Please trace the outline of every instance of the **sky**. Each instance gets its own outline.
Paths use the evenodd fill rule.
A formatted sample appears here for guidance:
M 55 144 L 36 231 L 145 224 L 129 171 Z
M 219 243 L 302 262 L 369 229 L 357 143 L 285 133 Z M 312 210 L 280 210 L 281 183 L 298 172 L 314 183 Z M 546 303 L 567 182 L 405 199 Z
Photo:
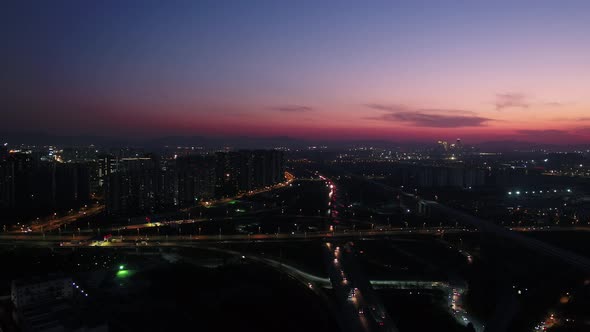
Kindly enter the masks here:
M 461 138 L 465 142 L 511 140 L 566 144 L 590 142 L 590 1 L 442 1 L 204 1 L 62 1 L 5 0 L 0 11 L 0 66 L 0 132 L 41 132 L 64 135 L 94 135 L 124 137 L 193 136 L 287 136 L 292 138 L 334 140 L 371 139 L 398 141 L 426 141 Z

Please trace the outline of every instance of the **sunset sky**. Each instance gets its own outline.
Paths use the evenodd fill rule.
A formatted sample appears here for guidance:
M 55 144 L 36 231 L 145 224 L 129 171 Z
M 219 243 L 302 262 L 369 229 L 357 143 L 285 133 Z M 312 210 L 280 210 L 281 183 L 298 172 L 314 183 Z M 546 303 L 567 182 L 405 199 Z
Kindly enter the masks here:
M 296 138 L 337 139 L 433 140 L 462 138 L 466 142 L 517 140 L 556 143 L 590 143 L 590 1 L 294 1 L 28 1 L 5 0 L 0 10 L 1 46 L 0 132 L 39 131 L 55 134 L 153 137 L 165 135 L 203 135 L 287 136 Z

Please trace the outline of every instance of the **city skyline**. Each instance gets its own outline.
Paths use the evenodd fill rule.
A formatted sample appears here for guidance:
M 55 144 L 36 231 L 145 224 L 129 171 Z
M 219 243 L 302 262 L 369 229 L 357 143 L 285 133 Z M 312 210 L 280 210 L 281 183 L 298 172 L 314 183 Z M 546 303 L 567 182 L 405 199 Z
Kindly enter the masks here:
M 253 0 L 249 1 L 187 0 L 6 0 L 0 5 L 1 70 L 0 85 L 0 259 L 6 267 L 0 274 L 0 331 L 203 331 L 442 332 L 588 332 L 590 292 L 590 0 L 521 0 L 517 1 L 429 0 Z
M 2 15 L 3 30 L 12 32 L 1 58 L 7 66 L 3 80 L 7 88 L 0 92 L 4 120 L 0 132 L 31 131 L 62 135 L 95 135 L 120 137 L 213 136 L 290 137 L 300 139 L 330 140 L 373 139 L 396 141 L 429 141 L 459 137 L 470 142 L 514 140 L 544 143 L 578 144 L 590 141 L 587 88 L 590 84 L 590 49 L 586 34 L 590 27 L 590 4 L 579 0 L 562 3 L 538 1 L 479 3 L 396 2 L 363 4 L 262 2 L 223 5 L 213 2 L 109 2 L 96 6 L 68 1 L 53 3 L 11 3 Z

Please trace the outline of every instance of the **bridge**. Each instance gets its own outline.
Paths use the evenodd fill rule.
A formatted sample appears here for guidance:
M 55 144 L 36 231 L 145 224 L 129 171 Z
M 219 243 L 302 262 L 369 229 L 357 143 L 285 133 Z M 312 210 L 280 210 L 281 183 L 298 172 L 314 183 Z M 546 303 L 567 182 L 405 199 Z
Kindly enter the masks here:
M 253 241 L 257 242 L 268 241 L 272 242 L 295 241 L 302 241 L 338 239 L 368 239 L 400 235 L 426 235 L 441 236 L 445 234 L 454 234 L 475 233 L 481 231 L 489 231 L 490 227 L 508 237 L 516 236 L 519 241 L 523 239 L 536 247 L 544 243 L 518 234 L 516 233 L 537 232 L 590 231 L 590 226 L 567 227 L 559 226 L 535 227 L 514 227 L 509 229 L 500 226 L 496 226 L 484 221 L 473 222 L 477 228 L 445 227 L 391 227 L 385 226 L 369 230 L 347 230 L 349 229 L 327 231 L 259 234 L 207 234 L 199 235 L 195 234 L 179 235 L 135 235 L 113 236 L 113 242 L 94 241 L 94 243 L 88 242 L 102 234 L 103 235 L 109 234 L 109 229 L 98 233 L 93 230 L 86 230 L 63 232 L 58 234 L 52 233 L 33 233 L 11 232 L 0 233 L 0 245 L 41 246 L 69 246 L 81 242 L 85 245 L 104 246 L 135 246 L 138 241 L 145 241 L 152 245 L 171 246 L 175 244 L 195 242 L 244 242 Z M 547 253 L 563 255 L 567 254 L 576 255 L 563 250 L 559 250 L 547 245 Z M 443 206 L 434 202 L 430 202 L 438 207 Z M 582 259 L 571 263 L 583 263 Z M 471 217 L 465 214 L 461 217 Z
M 387 191 L 394 193 L 399 196 L 408 199 L 423 208 L 429 208 L 433 211 L 437 211 L 444 215 L 455 218 L 463 224 L 474 227 L 482 232 L 492 234 L 511 241 L 535 252 L 551 257 L 556 258 L 586 273 L 590 273 L 590 259 L 572 252 L 551 245 L 546 243 L 518 233 L 517 231 L 528 231 L 532 227 L 520 228 L 506 228 L 493 223 L 471 215 L 459 210 L 446 206 L 435 201 L 427 200 L 423 199 L 416 195 L 402 191 L 401 189 L 392 187 L 375 181 L 364 179 Z M 572 230 L 581 230 L 588 231 L 589 227 L 577 227 L 568 229 Z M 550 227 L 548 228 L 538 228 L 539 231 L 561 229 Z
M 464 223 L 475 227 L 483 232 L 490 233 L 517 243 L 531 250 L 563 261 L 577 268 L 586 273 L 590 273 L 590 259 L 572 252 L 556 247 L 530 237 L 525 236 L 507 228 L 500 226 L 468 214 L 464 212 L 445 206 L 434 201 L 424 200 L 419 200 L 434 210 L 436 210 L 446 215 L 451 216 Z

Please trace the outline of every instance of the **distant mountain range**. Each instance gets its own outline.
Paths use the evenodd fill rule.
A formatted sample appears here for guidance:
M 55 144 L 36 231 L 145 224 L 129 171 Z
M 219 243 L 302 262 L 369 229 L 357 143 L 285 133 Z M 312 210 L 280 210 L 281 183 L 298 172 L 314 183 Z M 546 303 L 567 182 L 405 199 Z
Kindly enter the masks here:
M 384 140 L 350 140 L 344 141 L 326 140 L 322 141 L 316 140 L 304 140 L 285 136 L 265 137 L 248 137 L 244 136 L 224 137 L 184 136 L 168 136 L 146 139 L 138 138 L 134 139 L 91 135 L 68 136 L 34 132 L 30 133 L 0 133 L 0 143 L 6 142 L 13 146 L 22 144 L 29 145 L 83 146 L 94 145 L 100 147 L 115 147 L 128 146 L 158 149 L 169 147 L 192 147 L 215 148 L 230 147 L 239 149 L 268 148 L 284 147 L 289 148 L 306 148 L 310 146 L 325 146 L 330 149 L 358 147 L 393 148 L 420 148 L 433 147 L 436 142 L 396 142 Z M 496 152 L 523 150 L 534 150 L 545 149 L 554 151 L 559 150 L 565 151 L 569 150 L 590 149 L 590 144 L 564 145 L 549 144 L 520 141 L 502 140 L 504 141 L 492 141 L 472 144 L 481 151 Z

